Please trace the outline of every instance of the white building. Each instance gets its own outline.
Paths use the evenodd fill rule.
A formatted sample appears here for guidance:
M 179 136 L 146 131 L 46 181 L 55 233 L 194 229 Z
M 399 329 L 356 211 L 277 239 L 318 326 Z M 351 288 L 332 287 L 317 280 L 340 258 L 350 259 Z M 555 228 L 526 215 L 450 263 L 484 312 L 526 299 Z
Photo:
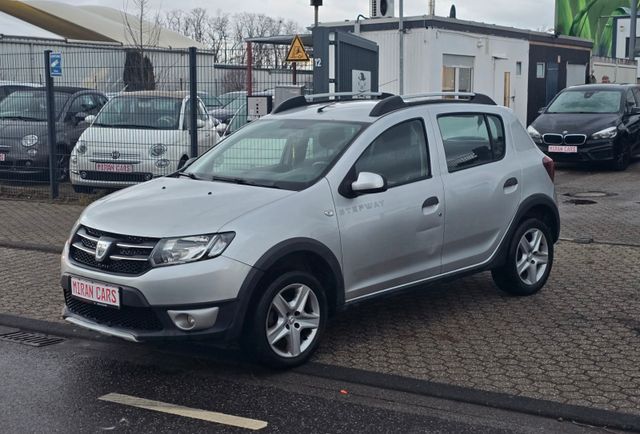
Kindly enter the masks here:
M 511 108 L 522 122 L 526 123 L 548 100 L 567 85 L 585 83 L 587 74 L 592 43 L 581 39 L 447 18 L 433 16 L 405 17 L 404 24 L 404 94 L 446 91 L 471 91 L 488 95 L 497 103 Z M 363 20 L 320 24 L 324 27 L 338 31 L 347 31 L 378 43 L 380 56 L 379 69 L 379 87 L 381 91 L 399 93 L 400 63 L 400 46 L 399 18 L 393 17 Z M 541 100 L 529 101 L 529 95 L 533 92 L 541 93 Z M 572 74 L 567 78 L 567 70 L 581 72 L 579 77 Z

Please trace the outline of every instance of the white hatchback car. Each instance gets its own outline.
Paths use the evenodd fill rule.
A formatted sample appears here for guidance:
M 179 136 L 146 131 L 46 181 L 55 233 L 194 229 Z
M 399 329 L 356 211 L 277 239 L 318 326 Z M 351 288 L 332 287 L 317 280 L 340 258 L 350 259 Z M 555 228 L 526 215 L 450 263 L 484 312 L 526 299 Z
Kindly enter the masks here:
M 92 124 L 81 136 L 71 154 L 70 167 L 70 178 L 76 192 L 90 192 L 95 188 L 121 188 L 170 174 L 183 166 L 190 156 L 190 134 L 189 129 L 190 101 L 188 92 L 142 91 L 119 94 L 111 99 L 96 117 L 90 116 L 86 120 Z M 210 117 L 200 99 L 198 105 L 198 154 L 202 154 L 217 143 L 219 136 L 215 128 L 215 121 Z

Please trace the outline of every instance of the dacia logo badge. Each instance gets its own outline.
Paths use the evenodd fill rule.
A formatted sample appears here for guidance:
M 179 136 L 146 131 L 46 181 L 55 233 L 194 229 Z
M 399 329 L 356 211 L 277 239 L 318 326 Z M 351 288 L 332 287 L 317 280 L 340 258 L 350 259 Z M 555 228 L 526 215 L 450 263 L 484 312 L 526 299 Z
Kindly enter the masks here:
M 116 160 L 120 158 L 121 154 L 119 151 L 113 151 L 112 154 L 112 159 Z
M 106 240 L 100 239 L 97 243 L 95 253 L 95 257 L 96 261 L 102 263 L 105 259 L 112 245 L 112 240 Z

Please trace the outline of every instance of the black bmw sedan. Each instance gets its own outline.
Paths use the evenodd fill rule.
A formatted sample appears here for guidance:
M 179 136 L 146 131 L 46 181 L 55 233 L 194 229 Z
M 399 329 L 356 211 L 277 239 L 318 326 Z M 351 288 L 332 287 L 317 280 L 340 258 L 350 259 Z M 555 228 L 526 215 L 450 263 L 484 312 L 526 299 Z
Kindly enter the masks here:
M 541 109 L 540 115 L 528 128 L 528 133 L 542 151 L 558 162 L 579 162 L 608 161 L 615 170 L 626 170 L 632 157 L 640 155 L 640 87 L 635 85 L 599 84 L 569 87 L 559 93 L 546 108 Z

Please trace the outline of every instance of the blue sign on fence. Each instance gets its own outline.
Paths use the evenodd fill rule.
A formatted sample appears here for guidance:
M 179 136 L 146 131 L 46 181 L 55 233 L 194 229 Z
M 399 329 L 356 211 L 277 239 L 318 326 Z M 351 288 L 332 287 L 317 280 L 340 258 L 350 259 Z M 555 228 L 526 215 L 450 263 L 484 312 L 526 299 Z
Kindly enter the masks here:
M 51 53 L 49 58 L 50 68 L 50 75 L 53 77 L 62 77 L 62 53 Z

